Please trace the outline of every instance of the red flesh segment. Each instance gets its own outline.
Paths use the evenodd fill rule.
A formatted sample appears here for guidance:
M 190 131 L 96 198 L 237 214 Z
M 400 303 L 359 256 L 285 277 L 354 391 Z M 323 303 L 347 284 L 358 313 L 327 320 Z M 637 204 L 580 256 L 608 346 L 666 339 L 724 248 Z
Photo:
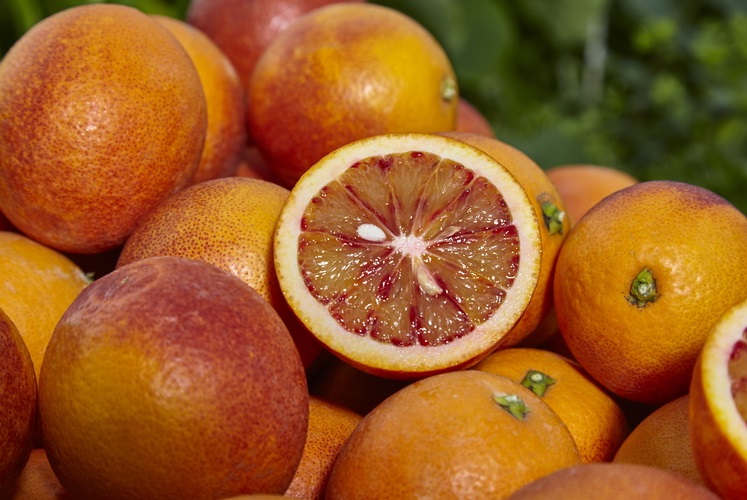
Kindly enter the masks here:
M 731 382 L 731 392 L 738 410 L 743 420 L 747 421 L 747 328 L 745 328 L 741 338 L 734 346 L 729 361 L 728 369 Z
M 382 342 L 403 346 L 443 344 L 467 334 L 491 316 L 501 305 L 519 267 L 519 235 L 501 193 L 487 180 L 460 164 L 428 153 L 413 152 L 365 159 L 348 168 L 337 180 L 326 185 L 308 205 L 301 222 L 302 233 L 299 239 L 299 263 L 307 288 L 341 325 L 351 333 L 370 336 Z

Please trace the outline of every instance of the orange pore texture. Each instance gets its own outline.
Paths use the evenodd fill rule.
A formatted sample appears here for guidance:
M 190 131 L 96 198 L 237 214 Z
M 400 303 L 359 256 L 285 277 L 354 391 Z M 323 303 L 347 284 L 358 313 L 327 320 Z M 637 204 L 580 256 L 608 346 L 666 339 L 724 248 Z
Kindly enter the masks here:
M 587 213 L 569 233 L 558 257 L 554 282 L 555 308 L 561 333 L 574 358 L 599 382 L 619 396 L 648 404 L 661 405 L 687 392 L 696 358 L 715 322 L 726 310 L 745 296 L 747 276 L 740 267 L 747 259 L 747 217 L 727 201 L 706 189 L 685 183 L 669 181 L 649 181 L 630 186 L 606 198 Z M 644 268 L 652 271 L 658 299 L 641 307 L 630 302 L 632 282 Z
M 187 185 L 197 169 L 207 126 L 205 97 L 194 64 L 176 39 L 153 19 L 134 8 L 118 5 L 94 4 L 67 9 L 36 24 L 5 54 L 0 70 L 0 206 L 13 225 L 36 240 L 60 250 L 81 253 L 96 253 L 121 244 L 140 218 L 167 196 Z

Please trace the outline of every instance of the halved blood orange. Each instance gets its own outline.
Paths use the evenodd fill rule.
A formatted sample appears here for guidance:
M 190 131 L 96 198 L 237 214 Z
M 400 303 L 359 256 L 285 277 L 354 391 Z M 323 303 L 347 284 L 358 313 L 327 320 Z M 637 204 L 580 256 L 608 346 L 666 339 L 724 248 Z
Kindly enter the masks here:
M 693 455 L 700 474 L 707 484 L 723 498 L 747 498 L 747 397 L 747 300 L 734 306 L 721 317 L 703 346 L 694 371 L 690 388 L 690 433 Z
M 457 139 L 428 134 L 385 134 L 351 142 L 324 157 L 306 172 L 293 188 L 280 214 L 275 235 L 275 266 L 282 291 L 298 317 L 330 351 L 361 370 L 382 376 L 412 378 L 470 366 L 491 352 L 522 315 L 537 284 L 541 256 L 540 227 L 531 200 L 520 183 L 503 165 L 482 151 Z

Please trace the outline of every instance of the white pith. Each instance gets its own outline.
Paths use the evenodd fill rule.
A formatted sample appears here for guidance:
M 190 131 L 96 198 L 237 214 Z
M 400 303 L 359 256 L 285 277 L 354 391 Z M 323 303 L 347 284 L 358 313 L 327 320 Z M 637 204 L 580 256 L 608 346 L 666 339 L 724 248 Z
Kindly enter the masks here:
M 275 263 L 281 288 L 290 304 L 304 304 L 303 308 L 295 307 L 301 319 L 318 339 L 333 352 L 344 353 L 346 357 L 361 365 L 381 366 L 384 371 L 417 373 L 441 370 L 463 363 L 490 349 L 521 316 L 537 282 L 541 254 L 539 225 L 530 199 L 513 176 L 492 158 L 476 148 L 445 137 L 425 134 L 394 134 L 360 141 L 331 153 L 305 175 L 297 186 L 303 185 L 303 190 L 294 188 L 280 216 L 275 243 Z M 300 222 L 307 205 L 320 189 L 350 166 L 365 158 L 382 154 L 408 153 L 412 151 L 427 152 L 459 162 L 497 185 L 505 199 L 519 233 L 520 242 L 519 271 L 507 294 L 500 311 L 469 334 L 444 345 L 401 347 L 382 343 L 367 337 L 355 335 L 343 329 L 307 289 L 298 270 L 297 253 L 298 238 L 301 232 Z M 392 238 L 390 244 L 417 265 L 430 242 L 410 234 Z M 379 228 L 359 227 L 357 233 L 375 244 L 380 237 Z M 420 285 L 426 292 L 433 284 L 425 273 L 417 278 Z M 388 360 L 388 366 L 382 366 L 382 357 Z M 422 272 L 427 273 L 427 268 L 423 265 Z

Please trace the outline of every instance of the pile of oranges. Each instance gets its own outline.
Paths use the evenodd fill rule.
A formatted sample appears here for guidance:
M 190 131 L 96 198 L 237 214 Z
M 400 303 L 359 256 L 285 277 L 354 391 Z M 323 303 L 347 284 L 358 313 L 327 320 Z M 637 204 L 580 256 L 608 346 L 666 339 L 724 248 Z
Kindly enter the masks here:
M 487 119 L 462 97 L 449 57 L 427 30 L 401 12 L 363 1 L 303 0 L 192 0 L 185 19 L 164 18 L 117 4 L 94 4 L 62 10 L 32 27 L 0 61 L 0 438 L 0 499 L 499 498 L 745 498 L 747 488 L 747 215 L 703 187 L 669 180 L 640 181 L 615 168 L 595 165 L 538 166 L 528 155 L 496 137 Z

